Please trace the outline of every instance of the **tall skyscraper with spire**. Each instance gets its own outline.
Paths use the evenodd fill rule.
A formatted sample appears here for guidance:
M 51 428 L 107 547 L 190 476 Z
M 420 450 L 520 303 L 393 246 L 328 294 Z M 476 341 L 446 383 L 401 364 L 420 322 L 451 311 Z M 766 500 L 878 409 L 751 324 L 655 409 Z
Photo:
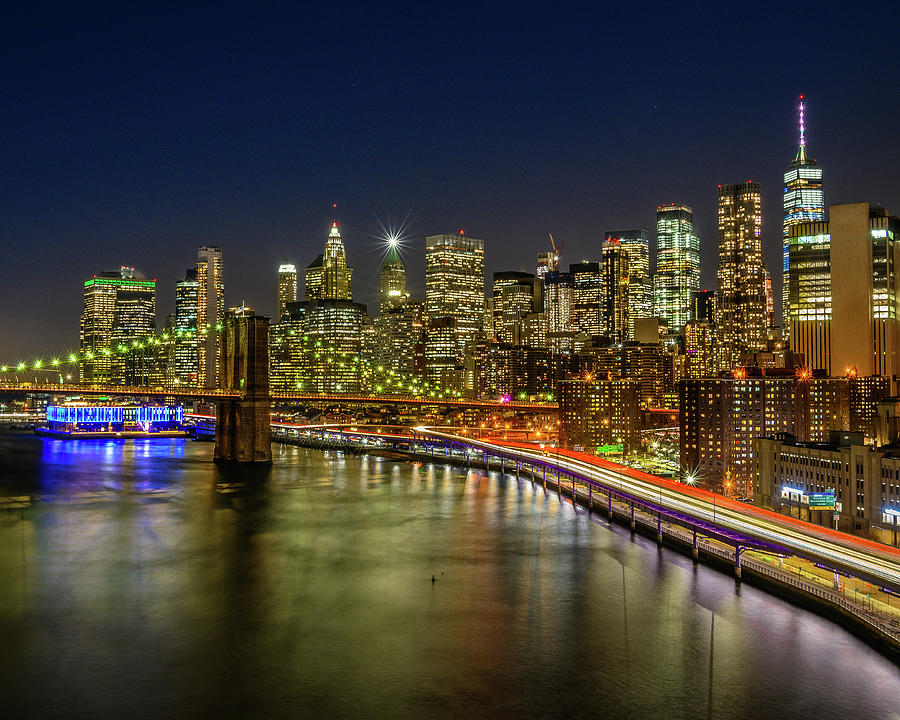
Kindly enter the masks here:
M 380 313 L 384 314 L 390 310 L 400 307 L 409 301 L 410 296 L 407 289 L 405 268 L 398 251 L 398 242 L 392 238 L 388 243 L 388 251 L 382 264 L 380 280 Z
M 333 221 L 323 252 L 307 268 L 305 274 L 305 297 L 307 301 L 320 299 L 352 301 L 351 281 L 352 269 L 348 267 L 345 252 L 337 222 Z
M 825 212 L 822 169 L 816 165 L 815 159 L 810 159 L 807 153 L 805 131 L 805 111 L 804 96 L 800 94 L 798 111 L 799 115 L 799 143 L 797 151 L 784 176 L 783 266 L 782 289 L 783 332 L 785 339 L 789 338 L 791 314 L 789 298 L 789 236 L 793 227 L 805 223 L 823 221 L 825 217 Z

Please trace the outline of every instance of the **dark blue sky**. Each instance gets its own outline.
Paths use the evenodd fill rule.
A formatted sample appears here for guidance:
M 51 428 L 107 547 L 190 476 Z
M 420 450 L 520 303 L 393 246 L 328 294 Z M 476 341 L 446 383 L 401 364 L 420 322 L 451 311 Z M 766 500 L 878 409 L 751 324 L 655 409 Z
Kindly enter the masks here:
M 82 281 L 91 274 L 127 263 L 160 280 L 159 321 L 173 308 L 173 284 L 194 261 L 198 244 L 220 244 L 225 250 L 226 302 L 246 301 L 264 313 L 272 312 L 275 267 L 285 255 L 304 267 L 321 250 L 336 201 L 358 300 L 372 304 L 377 296 L 377 217 L 410 215 L 407 257 L 414 294 L 422 292 L 424 235 L 464 229 L 486 241 L 487 270 L 533 269 L 535 252 L 546 249 L 548 231 L 565 244 L 564 261 L 597 256 L 604 231 L 630 227 L 654 229 L 656 203 L 673 201 L 693 206 L 702 248 L 704 287 L 715 286 L 715 184 L 753 179 L 762 182 L 765 243 L 771 269 L 777 270 L 781 228 L 781 175 L 795 148 L 795 98 L 802 91 L 808 98 L 809 148 L 825 170 L 826 203 L 870 200 L 900 214 L 900 95 L 896 3 L 855 4 L 852 12 L 812 3 L 745 4 L 627 3 L 617 8 L 562 9 L 549 3 L 536 12 L 519 3 L 494 10 L 475 5 L 423 3 L 390 9 L 325 4 L 290 10 L 242 6 L 138 11 L 68 5 L 66 9 L 22 3 L 4 14 L 0 37 L 0 349 L 2 360 L 77 345 Z

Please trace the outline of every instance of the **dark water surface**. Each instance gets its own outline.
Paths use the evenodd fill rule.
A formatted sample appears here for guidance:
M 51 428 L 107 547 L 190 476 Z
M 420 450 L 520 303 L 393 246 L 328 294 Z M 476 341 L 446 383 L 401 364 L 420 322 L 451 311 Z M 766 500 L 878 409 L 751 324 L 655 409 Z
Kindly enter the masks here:
M 275 466 L 260 474 L 219 470 L 210 461 L 213 446 L 182 441 L 67 442 L 9 433 L 0 436 L 0 713 L 4 717 L 362 717 L 591 716 L 634 718 L 900 718 L 900 669 L 842 628 L 666 550 L 512 477 L 275 446 Z

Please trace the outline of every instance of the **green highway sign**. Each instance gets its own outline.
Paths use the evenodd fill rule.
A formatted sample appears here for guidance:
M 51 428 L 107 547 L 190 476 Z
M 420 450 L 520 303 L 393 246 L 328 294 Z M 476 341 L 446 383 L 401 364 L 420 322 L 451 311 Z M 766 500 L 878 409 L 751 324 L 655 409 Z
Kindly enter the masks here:
M 597 454 L 623 453 L 623 444 L 605 444 L 607 445 L 597 446 Z
M 833 492 L 828 493 L 809 493 L 809 509 L 834 510 L 835 504 L 835 496 Z

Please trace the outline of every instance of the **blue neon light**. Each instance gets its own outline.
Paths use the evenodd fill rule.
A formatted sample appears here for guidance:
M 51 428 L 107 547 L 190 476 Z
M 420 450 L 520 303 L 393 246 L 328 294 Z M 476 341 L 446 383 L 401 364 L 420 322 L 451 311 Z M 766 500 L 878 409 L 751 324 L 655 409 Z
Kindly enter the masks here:
M 121 424 L 126 420 L 142 423 L 181 423 L 183 419 L 183 408 L 179 406 L 145 406 L 137 407 L 105 406 L 48 406 L 46 410 L 46 417 L 49 422 L 72 424 Z

